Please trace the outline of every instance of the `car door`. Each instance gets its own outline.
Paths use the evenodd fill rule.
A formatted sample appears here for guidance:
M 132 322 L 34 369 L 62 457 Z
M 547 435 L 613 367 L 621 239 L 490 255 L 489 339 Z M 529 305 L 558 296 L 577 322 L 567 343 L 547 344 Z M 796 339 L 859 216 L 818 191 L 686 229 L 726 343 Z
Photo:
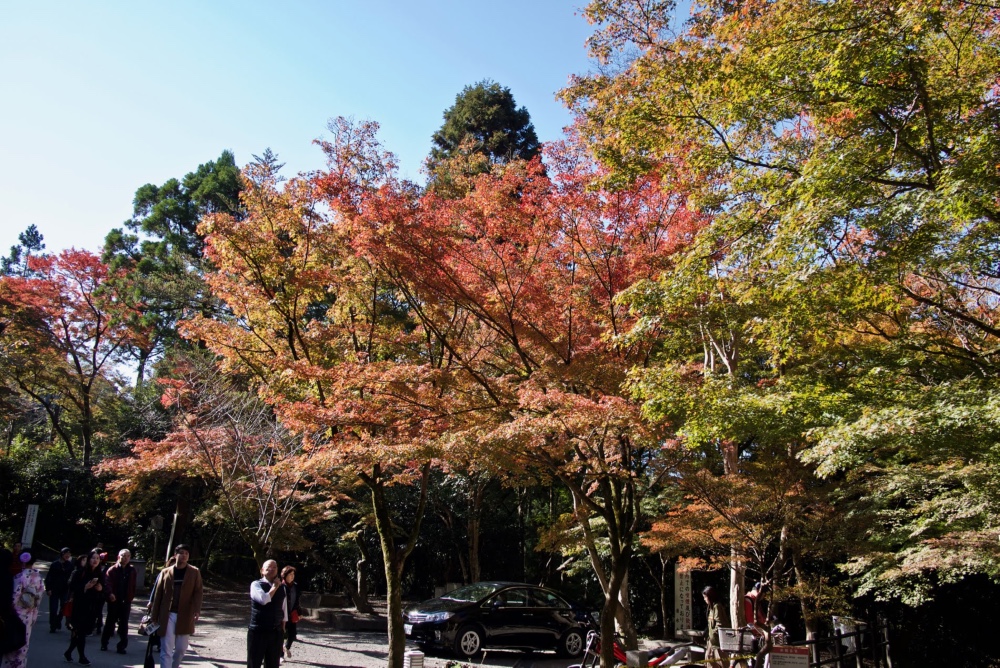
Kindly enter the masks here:
M 540 648 L 550 648 L 557 647 L 565 631 L 574 626 L 574 614 L 569 604 L 553 592 L 542 589 L 535 589 L 530 591 L 531 597 L 531 607 L 534 629 L 532 633 L 533 645 Z
M 500 591 L 484 602 L 481 617 L 482 622 L 487 638 L 486 643 L 492 646 L 520 647 L 525 646 L 524 635 L 524 616 L 527 599 L 526 591 L 520 588 L 513 588 Z
M 513 640 L 510 644 L 519 647 L 544 647 L 546 634 L 545 623 L 541 616 L 542 612 L 539 608 L 532 589 L 527 587 L 517 587 L 506 591 L 507 599 L 509 603 L 511 612 L 510 620 L 515 629 L 512 635 Z

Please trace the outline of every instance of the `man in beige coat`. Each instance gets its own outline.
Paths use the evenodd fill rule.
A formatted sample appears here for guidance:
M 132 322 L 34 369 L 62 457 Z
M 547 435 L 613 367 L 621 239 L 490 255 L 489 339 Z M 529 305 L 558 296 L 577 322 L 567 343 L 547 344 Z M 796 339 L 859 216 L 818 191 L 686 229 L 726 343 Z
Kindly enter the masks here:
M 156 585 L 150 616 L 160 625 L 157 634 L 161 639 L 160 660 L 161 668 L 178 668 L 188 647 L 190 636 L 194 631 L 195 622 L 199 619 L 203 595 L 203 586 L 200 571 L 188 563 L 190 552 L 187 545 L 181 544 L 174 549 L 176 564 L 164 570 Z

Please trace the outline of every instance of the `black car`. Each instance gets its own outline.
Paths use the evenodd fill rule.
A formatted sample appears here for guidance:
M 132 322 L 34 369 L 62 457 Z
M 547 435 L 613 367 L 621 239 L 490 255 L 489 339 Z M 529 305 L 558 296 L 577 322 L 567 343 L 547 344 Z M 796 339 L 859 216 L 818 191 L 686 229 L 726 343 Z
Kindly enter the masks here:
M 485 647 L 529 650 L 552 649 L 567 657 L 577 657 L 583 652 L 590 616 L 583 608 L 570 604 L 559 594 L 549 589 L 526 584 L 506 582 L 479 582 L 456 589 L 438 598 L 430 599 L 407 610 L 404 615 L 406 637 L 425 649 L 435 647 L 452 649 L 464 658 L 472 657 Z

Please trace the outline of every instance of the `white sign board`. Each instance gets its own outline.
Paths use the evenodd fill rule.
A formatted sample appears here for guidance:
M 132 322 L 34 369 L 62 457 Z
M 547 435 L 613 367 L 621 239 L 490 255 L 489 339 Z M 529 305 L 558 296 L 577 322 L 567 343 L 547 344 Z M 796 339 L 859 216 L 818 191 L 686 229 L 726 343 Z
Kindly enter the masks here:
M 676 563 L 674 569 L 674 620 L 675 636 L 679 638 L 685 637 L 682 631 L 693 628 L 692 594 L 692 580 L 690 570 L 680 569 Z
M 30 504 L 27 508 L 24 527 L 21 539 L 22 548 L 27 549 L 31 547 L 37 521 L 39 505 L 35 504 Z
M 770 656 L 770 664 L 771 668 L 809 668 L 810 658 L 809 647 L 785 646 L 774 646 L 771 651 Z

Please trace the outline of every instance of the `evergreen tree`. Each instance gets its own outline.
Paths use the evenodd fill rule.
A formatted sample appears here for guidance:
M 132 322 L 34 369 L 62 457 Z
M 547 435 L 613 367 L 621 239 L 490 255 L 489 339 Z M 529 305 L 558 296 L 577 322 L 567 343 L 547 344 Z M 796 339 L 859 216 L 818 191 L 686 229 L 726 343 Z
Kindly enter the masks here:
M 27 271 L 28 257 L 40 254 L 45 249 L 44 238 L 35 225 L 31 224 L 27 229 L 18 236 L 18 244 L 11 246 L 8 257 L 0 258 L 0 275 L 10 276 L 14 275 L 25 276 Z
M 432 137 L 433 146 L 429 160 L 429 169 L 433 174 L 442 162 L 461 154 L 474 153 L 485 157 L 489 163 L 480 171 L 486 171 L 491 164 L 505 164 L 514 159 L 530 159 L 539 154 L 541 146 L 536 135 L 529 113 L 525 107 L 518 108 L 510 89 L 488 79 L 466 87 L 456 97 L 455 104 L 444 112 L 444 124 Z

